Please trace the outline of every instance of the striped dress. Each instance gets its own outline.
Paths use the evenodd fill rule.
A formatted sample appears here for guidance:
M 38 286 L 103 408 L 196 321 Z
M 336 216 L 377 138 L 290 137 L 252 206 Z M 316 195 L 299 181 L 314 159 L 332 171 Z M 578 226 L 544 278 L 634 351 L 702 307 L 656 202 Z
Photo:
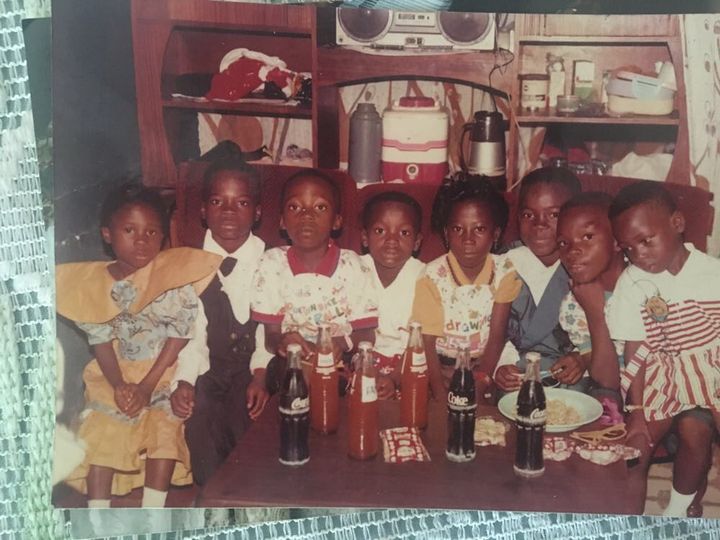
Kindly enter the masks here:
M 619 280 L 608 308 L 608 324 L 612 338 L 642 342 L 636 354 L 628 362 L 622 376 L 622 386 L 625 394 L 641 366 L 645 365 L 645 382 L 643 401 L 646 420 L 660 420 L 670 418 L 683 411 L 697 407 L 720 410 L 720 401 L 716 395 L 720 387 L 720 261 L 696 250 L 689 245 L 690 255 L 681 271 L 675 276 L 667 272 L 652 275 L 633 266 L 628 267 Z

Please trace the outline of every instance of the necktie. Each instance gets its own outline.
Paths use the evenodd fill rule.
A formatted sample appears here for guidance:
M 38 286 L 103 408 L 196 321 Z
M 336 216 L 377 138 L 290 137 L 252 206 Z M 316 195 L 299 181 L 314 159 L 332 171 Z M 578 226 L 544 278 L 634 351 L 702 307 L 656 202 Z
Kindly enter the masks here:
M 222 262 L 220 266 L 220 270 L 223 276 L 227 277 L 232 271 L 237 263 L 237 259 L 233 257 L 226 257 Z

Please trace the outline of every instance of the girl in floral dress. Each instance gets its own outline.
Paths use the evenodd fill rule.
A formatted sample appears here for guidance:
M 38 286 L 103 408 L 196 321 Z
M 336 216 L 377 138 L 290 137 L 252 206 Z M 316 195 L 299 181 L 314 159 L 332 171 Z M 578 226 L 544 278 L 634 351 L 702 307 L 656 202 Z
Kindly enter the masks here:
M 219 256 L 188 248 L 160 251 L 168 226 L 166 211 L 158 194 L 140 186 L 126 184 L 110 195 L 102 206 L 100 234 L 116 258 L 111 262 L 88 262 L 60 265 L 57 269 L 57 309 L 59 314 L 75 322 L 87 335 L 95 357 L 85 368 L 83 375 L 86 402 L 79 435 L 87 444 L 86 460 L 68 477 L 67 483 L 88 494 L 88 507 L 110 507 L 110 495 L 122 495 L 144 485 L 142 506 L 163 507 L 170 483 L 180 485 L 192 483 L 182 421 L 171 412 L 169 386 L 178 353 L 190 338 L 198 306 L 198 295 L 214 275 L 220 261 Z

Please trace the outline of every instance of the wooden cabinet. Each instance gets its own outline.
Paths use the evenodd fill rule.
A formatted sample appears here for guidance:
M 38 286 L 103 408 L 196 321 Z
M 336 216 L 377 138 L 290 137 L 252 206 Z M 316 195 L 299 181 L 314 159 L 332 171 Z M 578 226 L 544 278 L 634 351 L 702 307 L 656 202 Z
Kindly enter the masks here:
M 515 58 L 513 65 L 513 87 L 510 95 L 519 96 L 511 101 L 514 118 L 509 127 L 508 174 L 512 182 L 524 173 L 524 163 L 520 163 L 520 127 L 556 126 L 560 131 L 570 132 L 572 137 L 581 137 L 587 141 L 603 140 L 675 142 L 674 157 L 666 180 L 689 184 L 689 151 L 682 50 L 678 15 L 627 16 L 575 15 L 543 15 L 533 14 L 519 16 L 516 23 Z M 621 69 L 653 73 L 655 63 L 668 61 L 673 64 L 678 89 L 676 93 L 673 113 L 665 116 L 631 115 L 613 115 L 603 112 L 585 115 L 581 112 L 570 115 L 559 114 L 553 109 L 529 112 L 520 107 L 520 74 L 545 73 L 548 53 L 564 58 L 567 94 L 572 91 L 573 64 L 574 60 L 590 60 L 594 62 L 595 81 L 593 87 L 593 94 L 599 98 L 603 72 Z
M 394 56 L 372 55 L 334 45 L 334 12 L 332 7 L 307 5 L 265 5 L 209 0 L 132 0 L 133 42 L 143 174 L 148 185 L 174 187 L 179 163 L 198 156 L 197 113 L 307 119 L 312 125 L 313 166 L 332 169 L 340 167 L 339 99 L 341 87 L 368 82 L 395 80 L 438 80 L 466 85 L 511 98 L 507 152 L 509 185 L 522 173 L 519 161 L 521 127 L 561 125 L 578 130 L 591 141 L 594 134 L 675 141 L 675 154 L 669 178 L 688 174 L 688 143 L 682 53 L 677 15 L 630 16 L 516 15 L 514 57 L 509 69 L 498 69 L 495 51 Z M 655 61 L 672 61 L 678 83 L 675 113 L 662 117 L 560 116 L 551 109 L 530 115 L 519 108 L 520 73 L 545 73 L 547 52 L 565 57 L 566 78 L 572 77 L 572 59 L 594 60 L 597 85 L 604 70 L 633 66 L 649 73 Z M 215 74 L 225 53 L 240 46 L 284 59 L 291 70 L 311 73 L 313 88 L 312 105 L 200 102 L 172 97 L 178 78 L 188 74 Z M 491 72 L 493 88 L 487 87 Z

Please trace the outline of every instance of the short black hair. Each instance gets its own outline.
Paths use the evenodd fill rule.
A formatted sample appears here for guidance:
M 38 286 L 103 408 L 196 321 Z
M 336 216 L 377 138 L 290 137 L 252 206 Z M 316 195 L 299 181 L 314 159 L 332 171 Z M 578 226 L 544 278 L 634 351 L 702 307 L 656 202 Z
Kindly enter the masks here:
M 375 195 L 366 201 L 362 213 L 361 218 L 362 228 L 367 229 L 370 225 L 370 221 L 373 211 L 380 205 L 384 203 L 395 203 L 405 205 L 410 209 L 413 219 L 413 224 L 417 232 L 421 232 L 422 220 L 422 210 L 419 203 L 412 197 L 405 193 L 397 191 L 386 191 Z
M 311 168 L 309 169 L 299 171 L 290 176 L 285 182 L 282 188 L 281 195 L 281 205 L 284 205 L 286 198 L 286 194 L 292 184 L 297 182 L 302 179 L 307 178 L 318 180 L 324 183 L 330 188 L 333 201 L 335 205 L 335 210 L 336 214 L 339 214 L 341 209 L 341 200 L 340 189 L 335 181 L 326 173 L 318 169 Z
M 442 235 L 449 219 L 452 209 L 456 204 L 467 201 L 474 201 L 484 205 L 488 208 L 495 226 L 499 228 L 502 233 L 507 225 L 509 213 L 509 207 L 502 194 L 495 188 L 487 177 L 483 175 L 473 175 L 462 172 L 458 172 L 447 178 L 439 188 L 433 203 L 431 222 L 432 227 L 435 232 Z
M 100 218 L 101 227 L 110 227 L 114 215 L 127 206 L 136 205 L 143 205 L 148 207 L 155 211 L 160 219 L 164 236 L 167 236 L 169 231 L 169 215 L 166 205 L 158 191 L 147 187 L 136 181 L 133 181 L 124 183 L 112 190 L 106 197 L 101 207 Z
M 206 202 L 210 195 L 215 177 L 219 172 L 226 171 L 233 172 L 239 175 L 246 177 L 249 191 L 254 203 L 259 205 L 260 199 L 260 191 L 261 189 L 259 173 L 243 159 L 239 156 L 229 156 L 212 162 L 205 171 L 202 182 L 202 201 Z
M 573 172 L 566 168 L 562 167 L 551 167 L 549 166 L 536 169 L 527 174 L 522 178 L 518 198 L 518 203 L 522 205 L 530 189 L 534 186 L 540 184 L 556 185 L 565 188 L 571 197 L 576 195 L 582 191 L 582 186 L 579 179 Z
M 677 205 L 674 199 L 667 189 L 660 182 L 649 180 L 643 180 L 623 187 L 617 194 L 613 200 L 608 212 L 610 219 L 614 219 L 624 212 L 632 208 L 645 203 L 653 203 L 665 209 L 671 214 L 677 210 Z
M 595 191 L 590 191 L 577 194 L 563 204 L 560 210 L 561 214 L 573 208 L 582 207 L 590 207 L 597 208 L 607 214 L 613 199 L 608 193 Z

